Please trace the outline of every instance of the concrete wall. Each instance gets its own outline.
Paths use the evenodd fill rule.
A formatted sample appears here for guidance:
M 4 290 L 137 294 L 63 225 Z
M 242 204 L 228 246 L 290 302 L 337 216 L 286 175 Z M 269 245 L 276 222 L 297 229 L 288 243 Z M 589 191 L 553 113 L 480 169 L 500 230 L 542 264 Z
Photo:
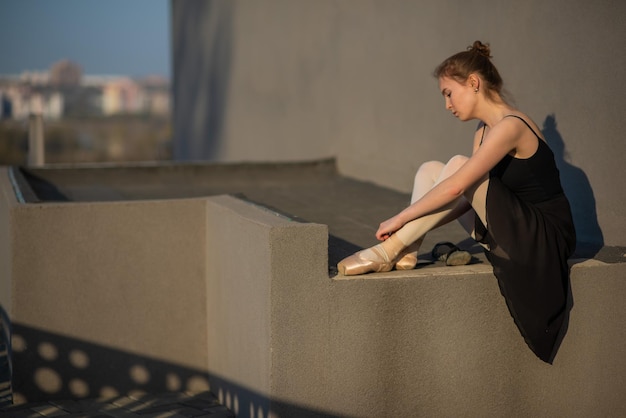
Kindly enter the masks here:
M 13 326 L 15 362 L 13 387 L 19 401 L 34 401 L 42 398 L 95 397 L 135 390 L 158 391 L 207 388 L 207 346 L 205 254 L 206 250 L 205 221 L 206 203 L 204 199 L 94 203 L 21 203 L 17 201 L 3 167 L 1 179 L 0 228 L 11 233 L 2 234 L 0 242 L 1 288 L 0 302 Z M 71 360 L 78 355 L 82 360 Z
M 623 317 L 626 311 L 618 298 L 626 292 L 623 264 L 606 264 L 592 260 L 575 264 L 572 269 L 574 304 L 569 330 L 552 367 L 537 359 L 526 346 L 510 316 L 489 265 L 474 265 L 453 269 L 444 267 L 369 275 L 355 278 L 328 278 L 325 268 L 326 233 L 324 225 L 294 223 L 228 197 L 219 197 L 208 202 L 207 247 L 221 250 L 208 254 L 209 372 L 212 390 L 242 417 L 334 416 L 359 417 L 392 416 L 614 416 L 626 413 L 621 393 L 626 381 Z M 245 242 L 236 238 L 241 234 L 246 236 Z
M 188 367 L 205 368 L 206 343 L 199 336 L 205 335 L 205 321 L 189 318 L 204 318 L 206 308 L 203 293 L 197 290 L 205 287 L 204 270 L 198 265 L 204 258 L 204 234 L 196 222 L 204 212 L 204 201 L 182 200 L 181 201 L 81 204 L 28 204 L 16 211 L 14 219 L 13 296 L 12 320 L 21 324 L 39 328 L 92 342 L 168 360 Z M 197 344 L 188 344 L 193 339 L 198 339 Z
M 306 160 L 336 156 L 341 173 L 409 192 L 414 172 L 422 161 L 447 158 L 456 153 L 470 153 L 474 123 L 460 124 L 447 111 L 431 72 L 439 62 L 478 39 L 491 43 L 495 62 L 518 106 L 539 123 L 556 154 L 567 193 L 572 203 L 580 241 L 624 246 L 626 223 L 622 208 L 626 191 L 607 180 L 622 172 L 621 157 L 626 149 L 621 137 L 626 125 L 619 109 L 626 88 L 620 81 L 626 58 L 621 42 L 626 36 L 626 28 L 619 18 L 626 14 L 626 2 L 573 0 L 509 2 L 490 0 L 470 4 L 460 0 L 439 1 L 323 0 L 206 1 L 172 0 L 175 150 L 178 159 L 204 159 L 224 161 L 267 161 Z
M 626 362 L 620 359 L 626 351 L 620 341 L 623 337 L 621 320 L 604 322 L 604 318 L 621 316 L 625 313 L 612 292 L 624 292 L 623 268 L 614 266 L 574 266 L 572 274 L 575 307 L 571 316 L 569 331 L 552 367 L 539 361 L 524 344 L 507 311 L 492 275 L 488 272 L 452 276 L 443 268 L 431 275 L 398 277 L 397 273 L 372 280 L 337 282 L 333 283 L 331 316 L 334 320 L 330 333 L 332 358 L 331 405 L 350 416 L 579 416 L 620 415 L 626 411 L 619 389 L 625 382 Z M 604 275 L 606 280 L 594 281 L 595 275 Z
M 239 399 L 239 416 L 262 416 L 267 417 L 269 411 L 279 411 L 281 406 L 288 406 L 289 414 L 280 416 L 295 416 L 294 411 L 325 407 L 328 397 L 328 377 L 332 355 L 328 350 L 329 313 L 328 308 L 328 229 L 326 225 L 296 222 L 230 197 L 224 196 L 210 199 L 207 212 L 207 244 L 213 251 L 208 252 L 207 295 L 209 334 L 209 367 L 212 390 L 230 392 Z

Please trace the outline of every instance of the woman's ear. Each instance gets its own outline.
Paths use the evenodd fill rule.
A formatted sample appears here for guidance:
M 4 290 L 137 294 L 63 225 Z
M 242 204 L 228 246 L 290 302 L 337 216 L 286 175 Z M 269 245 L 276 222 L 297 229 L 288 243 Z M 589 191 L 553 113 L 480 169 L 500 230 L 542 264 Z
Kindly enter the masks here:
M 476 74 L 472 73 L 473 74 L 470 74 L 467 80 L 467 84 L 475 90 L 480 89 L 480 79 Z

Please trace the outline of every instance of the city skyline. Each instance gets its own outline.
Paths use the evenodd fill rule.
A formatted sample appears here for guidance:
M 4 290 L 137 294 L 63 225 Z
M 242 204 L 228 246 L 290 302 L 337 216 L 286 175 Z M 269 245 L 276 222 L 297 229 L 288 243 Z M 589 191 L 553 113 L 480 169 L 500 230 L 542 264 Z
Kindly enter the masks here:
M 26 71 L 48 71 L 55 62 L 66 59 L 80 65 L 85 75 L 127 75 L 133 77 L 157 75 L 170 79 L 170 39 L 169 0 L 134 0 L 130 2 L 119 0 L 100 2 L 96 0 L 59 0 L 52 2 L 41 0 L 3 0 L 0 4 L 0 54 L 4 57 L 0 62 L 0 74 L 20 74 Z

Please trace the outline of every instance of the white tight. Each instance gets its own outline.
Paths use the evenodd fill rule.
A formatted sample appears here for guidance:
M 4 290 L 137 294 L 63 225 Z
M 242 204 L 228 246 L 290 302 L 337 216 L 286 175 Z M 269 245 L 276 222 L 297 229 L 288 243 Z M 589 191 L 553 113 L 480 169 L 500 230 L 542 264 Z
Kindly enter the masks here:
M 420 244 L 427 232 L 451 221 L 457 219 L 466 231 L 474 238 L 474 223 L 475 215 L 478 215 L 486 227 L 486 196 L 488 185 L 488 175 L 485 178 L 454 201 L 436 212 L 409 222 L 396 232 L 397 237 L 406 246 L 412 245 L 413 249 Z M 416 173 L 411 200 L 413 204 L 434 186 L 457 171 L 468 159 L 468 157 L 458 155 L 451 158 L 446 164 L 436 161 L 432 161 L 422 164 Z

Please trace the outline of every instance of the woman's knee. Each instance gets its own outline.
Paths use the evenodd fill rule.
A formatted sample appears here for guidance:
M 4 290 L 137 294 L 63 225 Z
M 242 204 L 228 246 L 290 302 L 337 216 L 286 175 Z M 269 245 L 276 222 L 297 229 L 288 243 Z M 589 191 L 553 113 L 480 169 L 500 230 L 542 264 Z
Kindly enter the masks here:
M 441 173 L 441 177 L 437 180 L 440 181 L 450 176 L 457 171 L 467 162 L 469 158 L 462 155 L 455 155 L 446 163 Z
M 415 176 L 415 180 L 422 177 L 426 177 L 430 179 L 434 179 L 438 178 L 445 165 L 441 161 L 428 161 L 421 164 L 417 171 Z
M 449 161 L 448 162 L 447 161 L 446 168 L 450 167 L 456 171 L 457 170 L 466 163 L 469 159 L 467 156 L 461 155 L 456 155 L 452 157 L 451 157 Z

